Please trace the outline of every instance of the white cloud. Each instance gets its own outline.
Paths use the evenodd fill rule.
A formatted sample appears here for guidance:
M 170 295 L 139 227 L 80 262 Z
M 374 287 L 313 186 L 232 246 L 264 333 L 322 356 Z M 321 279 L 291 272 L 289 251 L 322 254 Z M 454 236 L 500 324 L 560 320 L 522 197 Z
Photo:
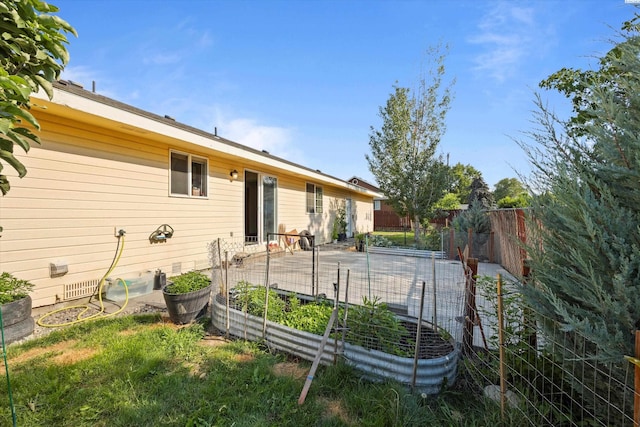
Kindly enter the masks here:
M 84 89 L 92 91 L 95 83 L 96 92 L 104 96 L 116 99 L 116 93 L 112 87 L 112 83 L 108 78 L 103 78 L 103 74 L 96 70 L 83 66 L 66 66 L 61 75 L 61 79 L 75 82 L 83 86 Z
M 473 70 L 482 77 L 487 76 L 497 81 L 502 82 L 517 73 L 524 61 L 528 59 L 540 45 L 544 44 L 542 40 L 545 35 L 536 22 L 534 8 L 520 7 L 507 2 L 500 2 L 485 14 L 478 25 L 478 32 L 467 40 L 472 44 L 478 45 L 481 51 L 473 58 L 476 65 Z
M 258 150 L 264 150 L 273 155 L 298 163 L 302 163 L 304 159 L 303 151 L 295 145 L 296 132 L 294 128 L 278 126 L 262 123 L 257 119 L 245 117 L 230 117 L 233 115 L 222 111 L 221 107 L 215 107 L 213 113 L 208 115 L 209 117 L 213 116 L 213 120 L 209 119 L 207 123 L 214 123 L 201 128 L 205 130 L 213 132 L 215 126 L 219 136 Z

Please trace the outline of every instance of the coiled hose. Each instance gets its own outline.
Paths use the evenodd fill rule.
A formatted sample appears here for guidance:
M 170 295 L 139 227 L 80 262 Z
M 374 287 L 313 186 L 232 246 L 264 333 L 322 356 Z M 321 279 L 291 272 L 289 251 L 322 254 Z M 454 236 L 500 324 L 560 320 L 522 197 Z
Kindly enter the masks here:
M 92 308 L 89 304 L 81 305 L 67 306 L 47 313 L 38 319 L 37 324 L 42 327 L 54 327 L 67 326 L 93 319 L 99 316 L 106 317 L 115 315 L 123 311 L 129 301 L 128 288 L 126 282 L 120 278 L 116 278 L 116 284 L 119 280 L 123 285 L 125 290 L 125 300 L 120 309 L 112 313 L 105 313 L 105 307 L 102 298 L 102 293 L 105 282 L 107 278 L 115 268 L 121 257 L 124 247 L 124 233 L 118 236 L 118 244 L 116 249 L 116 253 L 108 270 L 100 280 L 97 291 L 100 308 L 98 312 L 88 316 L 83 317 L 84 314 Z M 63 323 L 45 323 L 44 319 L 63 311 L 79 309 L 83 309 L 77 316 L 75 320 Z

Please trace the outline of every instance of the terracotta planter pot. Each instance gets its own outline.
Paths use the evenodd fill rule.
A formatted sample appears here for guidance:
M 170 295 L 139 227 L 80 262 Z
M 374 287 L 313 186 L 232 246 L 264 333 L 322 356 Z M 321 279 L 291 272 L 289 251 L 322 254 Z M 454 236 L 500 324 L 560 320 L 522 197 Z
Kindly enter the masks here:
M 32 310 L 32 300 L 30 296 L 13 302 L 1 305 L 2 316 L 5 344 L 8 344 L 26 337 L 32 334 L 35 326 L 35 322 L 31 316 Z
M 190 323 L 206 311 L 210 298 L 212 284 L 207 287 L 193 292 L 181 294 L 171 294 L 163 290 L 163 295 L 171 321 L 177 324 L 181 324 Z

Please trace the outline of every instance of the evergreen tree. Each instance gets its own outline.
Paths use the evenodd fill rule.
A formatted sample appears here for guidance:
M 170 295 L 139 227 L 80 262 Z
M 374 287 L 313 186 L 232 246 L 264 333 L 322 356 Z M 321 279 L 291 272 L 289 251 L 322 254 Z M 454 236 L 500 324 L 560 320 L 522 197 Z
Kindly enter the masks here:
M 537 120 L 541 129 L 529 133 L 536 144 L 521 144 L 529 156 L 534 170 L 530 186 L 539 190 L 542 195 L 533 201 L 533 220 L 528 224 L 533 233 L 528 250 L 535 286 L 524 287 L 528 300 L 538 311 L 562 325 L 563 341 L 585 337 L 587 357 L 606 362 L 621 362 L 624 355 L 634 355 L 634 332 L 640 324 L 640 28 L 637 17 L 624 25 L 624 39 L 610 50 L 602 60 L 600 69 L 592 72 L 566 70 L 545 83 L 552 86 L 571 79 L 572 87 L 564 86 L 567 94 L 574 97 L 575 115 L 572 120 L 563 122 L 546 109 L 539 98 Z
M 486 209 L 491 208 L 494 204 L 494 199 L 492 194 L 487 184 L 481 176 L 474 178 L 470 186 L 470 191 L 467 202 L 470 206 L 474 204 L 478 204 Z

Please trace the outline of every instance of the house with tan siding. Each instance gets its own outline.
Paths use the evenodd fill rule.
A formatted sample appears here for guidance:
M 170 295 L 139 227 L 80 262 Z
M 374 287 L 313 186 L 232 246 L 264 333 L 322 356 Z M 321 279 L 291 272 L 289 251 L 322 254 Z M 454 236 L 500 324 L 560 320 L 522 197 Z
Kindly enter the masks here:
M 333 221 L 338 206 L 346 206 L 349 235 L 373 230 L 373 199 L 379 195 L 368 189 L 273 155 L 177 122 L 171 118 L 150 113 L 89 91 L 69 82 L 62 81 L 55 84 L 53 101 L 41 94 L 33 95 L 31 112 L 41 124 L 41 145 L 33 144 L 28 154 L 15 153 L 29 171 L 22 180 L 5 167 L 12 187 L 10 192 L 0 199 L 0 225 L 4 228 L 0 241 L 0 269 L 37 284 L 32 296 L 34 308 L 91 295 L 113 261 L 120 244 L 125 245 L 112 276 L 133 277 L 160 269 L 170 276 L 191 270 L 210 268 L 209 246 L 214 241 L 235 242 L 244 250 L 265 250 L 269 234 L 284 230 L 308 231 L 320 245 L 330 240 Z M 122 229 L 125 237 L 117 236 Z

